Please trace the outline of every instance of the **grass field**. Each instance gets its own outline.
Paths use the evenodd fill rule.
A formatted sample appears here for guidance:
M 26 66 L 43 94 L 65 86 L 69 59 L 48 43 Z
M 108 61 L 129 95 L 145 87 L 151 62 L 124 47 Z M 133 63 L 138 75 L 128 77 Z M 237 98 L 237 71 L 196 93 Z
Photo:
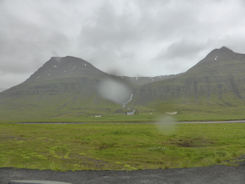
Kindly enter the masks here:
M 245 155 L 245 124 L 176 124 L 175 131 L 170 134 L 166 134 L 162 132 L 153 124 L 119 124 L 97 123 L 95 124 L 0 124 L 0 167 L 9 167 L 39 169 L 66 170 L 132 170 L 139 169 L 176 168 L 205 166 L 217 164 L 227 164 Z
M 211 98 L 211 100 L 199 99 L 199 101 L 193 101 L 185 99 L 183 101 L 179 100 L 172 102 L 156 103 L 150 104 L 147 106 L 135 106 L 131 104 L 130 109 L 136 109 L 137 111 L 136 115 L 132 116 L 126 116 L 127 108 L 123 108 L 119 105 L 111 103 L 107 104 L 98 100 L 98 105 L 94 106 L 92 102 L 82 100 L 81 96 L 72 97 L 75 95 L 67 96 L 44 96 L 39 98 L 35 96 L 28 96 L 24 98 L 17 98 L 11 99 L 11 103 L 8 103 L 0 99 L 0 123 L 25 122 L 126 122 L 124 121 L 133 122 L 143 122 L 155 121 L 157 117 L 167 113 L 168 112 L 178 112 L 174 117 L 179 121 L 226 120 L 238 120 L 245 119 L 245 103 L 237 101 L 234 99 L 229 100 L 230 103 L 221 102 L 216 99 Z M 95 115 L 103 115 L 99 119 Z
M 137 114 L 131 116 L 127 116 L 124 112 L 115 113 L 116 108 L 112 107 L 108 108 L 108 112 L 104 112 L 99 110 L 87 109 L 85 113 L 80 108 L 74 110 L 64 109 L 58 113 L 59 108 L 51 107 L 36 108 L 31 106 L 27 109 L 17 109 L 7 110 L 7 108 L 0 109 L 0 123 L 30 122 L 154 122 L 160 116 L 165 115 L 169 112 L 177 112 L 177 114 L 173 116 L 177 121 L 206 121 L 235 120 L 240 120 L 245 119 L 245 105 L 224 106 L 215 104 L 184 104 L 178 105 L 168 104 L 164 104 L 154 109 L 153 105 L 148 108 L 137 107 Z M 100 115 L 103 117 L 96 117 L 96 115 Z

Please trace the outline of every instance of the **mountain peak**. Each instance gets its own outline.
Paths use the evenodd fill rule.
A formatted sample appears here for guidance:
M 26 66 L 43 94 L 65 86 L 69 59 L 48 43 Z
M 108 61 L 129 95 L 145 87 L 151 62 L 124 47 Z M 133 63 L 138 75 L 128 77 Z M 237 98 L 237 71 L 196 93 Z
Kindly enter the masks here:
M 216 49 L 216 50 L 224 52 L 233 52 L 231 49 L 225 46 L 221 47 L 220 49 Z
M 61 62 L 78 62 L 82 63 L 91 64 L 89 63 L 83 59 L 77 57 L 71 56 L 65 56 L 63 57 L 51 57 L 49 61 L 47 62 L 51 61 L 49 62 L 56 62 L 60 63 Z
M 52 57 L 40 68 L 30 77 L 30 80 L 49 80 L 65 78 L 72 78 L 76 77 L 77 78 L 86 77 L 90 77 L 90 78 L 98 76 L 103 76 L 104 72 L 101 71 L 88 62 L 80 58 L 75 57 L 71 56 L 66 56 L 64 57 Z
M 213 50 L 203 59 L 189 70 L 189 71 L 193 71 L 198 69 L 198 71 L 203 69 L 204 68 L 212 68 L 217 66 L 217 62 L 219 65 L 219 66 L 234 62 L 235 60 L 239 60 L 239 59 L 241 56 L 241 54 L 239 54 L 230 49 L 230 48 L 224 46 L 220 48 L 217 48 Z M 210 69 L 207 70 L 211 71 Z
M 206 59 L 214 58 L 218 57 L 220 58 L 224 58 L 231 57 L 234 53 L 234 51 L 233 51 L 227 47 L 223 46 L 223 47 L 212 50 L 207 56 Z
M 214 53 L 215 54 L 225 54 L 223 53 L 229 54 L 234 53 L 230 48 L 223 46 L 223 47 L 212 50 L 209 55 Z

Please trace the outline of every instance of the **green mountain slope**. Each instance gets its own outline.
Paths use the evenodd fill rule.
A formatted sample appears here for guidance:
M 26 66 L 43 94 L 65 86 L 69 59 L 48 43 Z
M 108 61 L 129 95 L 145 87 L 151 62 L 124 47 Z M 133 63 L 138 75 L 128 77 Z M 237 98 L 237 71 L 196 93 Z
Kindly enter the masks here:
M 65 57 L 53 57 L 34 73 L 31 77 L 21 84 L 0 93 L 0 121 L 39 121 L 62 120 L 67 121 L 76 119 L 79 120 L 93 117 L 99 114 L 123 114 L 126 110 L 121 103 L 116 103 L 110 100 L 105 99 L 100 93 L 99 88 L 104 81 L 113 81 L 128 88 L 129 91 L 134 91 L 137 87 L 151 82 L 165 79 L 165 77 L 147 78 L 149 77 L 126 77 L 116 76 L 102 72 L 89 63 L 81 59 L 69 56 Z M 126 94 L 124 101 L 128 101 L 131 94 Z
M 33 121 L 84 121 L 93 119 L 97 115 L 108 116 L 116 116 L 116 119 L 121 120 L 125 119 L 125 112 L 135 109 L 140 113 L 131 119 L 135 120 L 139 116 L 146 119 L 153 120 L 152 114 L 157 115 L 168 112 L 176 112 L 175 117 L 180 120 L 228 119 L 244 119 L 245 117 L 245 54 L 236 53 L 225 47 L 211 51 L 202 61 L 201 61 L 186 72 L 181 74 L 168 76 L 150 77 L 132 77 L 111 75 L 101 71 L 86 61 L 81 59 L 69 56 L 65 57 L 53 57 L 25 81 L 21 84 L 0 93 L 0 122 Z M 106 95 L 101 95 L 99 88 L 104 81 L 109 82 L 113 81 L 119 85 L 119 90 L 107 85 L 105 88 Z M 106 97 L 120 95 L 122 91 L 129 91 L 124 97 L 116 96 L 122 101 L 114 101 Z
M 225 47 L 213 50 L 201 61 L 196 65 L 184 73 L 177 75 L 173 78 L 144 85 L 137 90 L 135 97 L 135 103 L 143 105 L 150 105 L 157 108 L 160 111 L 188 111 L 192 113 L 196 111 L 204 112 L 204 114 L 208 112 L 218 113 L 230 111 L 230 113 L 243 115 L 243 112 L 240 111 L 245 104 L 245 54 L 238 54 Z
M 43 120 L 61 116 L 61 117 L 71 113 L 77 116 L 85 114 L 92 109 L 99 111 L 107 107 L 116 106 L 116 105 L 99 97 L 96 93 L 96 87 L 100 81 L 99 80 L 110 76 L 97 69 L 85 61 L 74 57 L 65 57 L 63 58 L 52 58 L 28 79 L 23 83 L 1 93 L 0 98 L 0 116 L 2 120 L 22 121 Z

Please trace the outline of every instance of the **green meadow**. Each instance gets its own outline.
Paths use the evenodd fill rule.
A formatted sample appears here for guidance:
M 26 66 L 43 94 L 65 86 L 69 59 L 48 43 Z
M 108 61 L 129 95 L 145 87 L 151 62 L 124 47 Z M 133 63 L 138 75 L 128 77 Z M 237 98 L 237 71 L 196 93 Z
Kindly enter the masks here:
M 168 133 L 164 131 L 159 130 L 156 125 L 147 123 L 115 123 L 65 124 L 3 124 L 0 124 L 0 167 L 8 167 L 38 169 L 42 170 L 47 169 L 63 171 L 70 170 L 126 170 L 180 168 L 206 166 L 220 164 L 236 165 L 240 162 L 245 154 L 245 124 L 234 123 L 232 124 L 176 124 L 173 131 Z
M 245 119 L 245 105 L 241 104 L 237 104 L 230 106 L 226 106 L 215 103 L 197 104 L 169 104 L 165 103 L 167 104 L 154 105 L 147 107 L 136 106 L 137 113 L 135 115 L 129 116 L 126 115 L 126 110 L 122 113 L 122 109 L 112 106 L 108 107 L 108 112 L 104 112 L 103 110 L 99 109 L 96 110 L 92 109 L 87 109 L 85 113 L 79 108 L 72 111 L 67 108 L 65 108 L 59 112 L 59 108 L 55 106 L 41 107 L 36 108 L 31 106 L 27 109 L 23 108 L 18 110 L 12 108 L 11 110 L 7 110 L 7 108 L 0 110 L 0 123 L 32 122 L 123 122 L 154 122 L 160 117 L 168 114 L 168 112 L 176 112 L 177 114 L 172 116 L 178 121 L 209 121 L 232 120 L 240 120 Z M 96 115 L 101 115 L 101 117 L 96 117 Z M 118 110 L 119 112 L 115 112 Z

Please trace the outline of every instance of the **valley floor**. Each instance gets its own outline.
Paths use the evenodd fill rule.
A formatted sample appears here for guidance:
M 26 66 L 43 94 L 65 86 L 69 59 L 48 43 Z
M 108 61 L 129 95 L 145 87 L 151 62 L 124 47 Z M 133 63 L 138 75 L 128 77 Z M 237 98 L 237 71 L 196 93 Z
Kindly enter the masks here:
M 186 123 L 176 124 L 155 124 L 123 123 L 94 123 L 92 124 L 0 124 L 0 167 L 4 167 L 34 169 L 64 171 L 71 170 L 75 171 L 80 170 L 133 170 L 156 169 L 179 168 L 185 168 L 218 165 L 237 165 L 237 159 L 243 162 L 245 153 L 245 123 L 228 123 L 190 124 Z

